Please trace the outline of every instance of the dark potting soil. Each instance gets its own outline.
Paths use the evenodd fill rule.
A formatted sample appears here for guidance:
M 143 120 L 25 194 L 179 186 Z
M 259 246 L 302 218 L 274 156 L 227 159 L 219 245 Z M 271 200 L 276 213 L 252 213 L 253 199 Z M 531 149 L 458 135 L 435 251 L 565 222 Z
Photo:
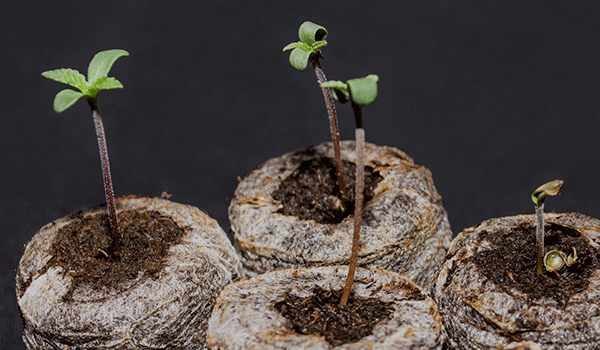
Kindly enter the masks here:
M 347 200 L 343 203 L 344 211 L 340 210 L 341 196 L 336 180 L 336 172 L 334 160 L 330 158 L 317 156 L 311 159 L 302 162 L 296 170 L 281 182 L 280 186 L 272 195 L 275 200 L 281 201 L 282 206 L 277 212 L 285 215 L 296 216 L 303 220 L 314 220 L 319 223 L 326 224 L 332 224 L 339 223 L 354 213 L 355 189 L 355 182 L 356 164 L 346 161 L 342 161 L 343 174 L 347 193 Z M 378 172 L 373 172 L 373 168 L 365 166 L 365 175 L 364 206 L 373 198 L 375 188 L 382 178 Z
M 70 291 L 62 298 L 66 301 L 70 300 L 73 292 L 79 285 L 87 285 L 97 289 L 106 289 L 120 292 L 128 282 L 137 278 L 142 274 L 146 277 L 156 278 L 162 267 L 169 248 L 179 242 L 185 230 L 181 228 L 169 217 L 161 215 L 158 211 L 149 211 L 139 212 L 131 210 L 118 213 L 118 220 L 122 234 L 119 255 L 114 258 L 108 254 L 111 244 L 110 228 L 107 214 L 89 215 L 85 216 L 80 212 L 76 213 L 69 224 L 59 229 L 51 247 L 53 258 L 45 267 L 60 266 L 74 279 Z
M 393 311 L 392 303 L 386 303 L 374 298 L 356 298 L 352 293 L 346 306 L 339 305 L 342 291 L 330 291 L 317 287 L 312 290 L 313 294 L 305 298 L 299 298 L 289 294 L 285 296 L 284 300 L 275 304 L 276 309 L 291 322 L 293 330 L 300 334 L 317 334 L 323 336 L 333 347 L 348 343 L 352 343 L 372 334 L 373 329 L 378 322 L 389 318 Z
M 505 285 L 507 291 L 513 289 L 528 295 L 530 300 L 536 300 L 544 297 L 553 299 L 564 308 L 571 296 L 588 288 L 588 279 L 600 266 L 599 251 L 589 244 L 579 231 L 558 224 L 550 223 L 545 226 L 545 252 L 552 250 L 564 251 L 567 255 L 572 253 L 572 248 L 576 248 L 577 262 L 569 267 L 565 266 L 556 273 L 546 271 L 541 275 L 537 275 L 536 270 L 537 259 L 535 226 L 528 223 L 521 223 L 517 227 L 509 228 L 502 232 L 497 232 L 490 238 L 490 242 L 494 248 L 479 253 L 472 258 L 475 264 L 485 277 L 500 286 Z

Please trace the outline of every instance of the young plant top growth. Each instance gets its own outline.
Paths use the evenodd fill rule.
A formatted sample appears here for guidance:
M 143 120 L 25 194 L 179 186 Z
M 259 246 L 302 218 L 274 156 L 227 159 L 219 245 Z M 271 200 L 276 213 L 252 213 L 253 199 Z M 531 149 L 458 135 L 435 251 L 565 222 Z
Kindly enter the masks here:
M 564 181 L 560 180 L 555 180 L 544 184 L 536 189 L 532 194 L 531 197 L 536 209 L 536 235 L 537 257 L 536 271 L 538 276 L 544 273 L 544 264 L 549 271 L 556 271 L 563 265 L 557 266 L 558 262 L 555 255 L 551 254 L 547 256 L 544 255 L 544 238 L 545 234 L 544 229 L 544 200 L 548 195 L 553 196 L 558 195 L 560 192 Z
M 117 217 L 106 142 L 103 124 L 98 106 L 97 94 L 101 90 L 123 88 L 122 84 L 113 77 L 108 77 L 108 73 L 112 66 L 118 58 L 129 55 L 127 51 L 117 49 L 98 52 L 89 64 L 87 80 L 78 70 L 66 68 L 48 71 L 41 73 L 44 77 L 76 87 L 79 91 L 68 89 L 60 91 L 56 96 L 54 102 L 54 110 L 59 113 L 69 108 L 78 100 L 82 98 L 86 100 L 91 108 L 96 132 L 100 155 L 106 199 L 108 208 L 112 241 L 111 253 L 117 257 L 120 243 L 120 234 Z
M 320 48 L 328 43 L 325 40 L 328 33 L 324 27 L 308 21 L 305 21 L 299 28 L 299 42 L 291 43 L 284 47 L 283 51 L 292 50 L 289 57 L 290 64 L 296 69 L 303 72 L 307 66 L 309 61 L 314 69 L 319 85 L 328 81 L 320 65 L 319 59 L 323 57 Z M 327 87 L 321 87 L 328 113 L 334 151 L 334 158 L 336 169 L 336 180 L 341 196 L 341 202 L 344 203 L 346 198 L 346 189 L 343 175 L 339 139 L 339 131 L 335 107 L 332 96 L 331 90 Z
M 362 208 L 364 191 L 364 164 L 365 142 L 365 134 L 363 126 L 362 108 L 372 103 L 377 96 L 377 87 L 378 75 L 368 75 L 367 77 L 354 79 L 349 80 L 345 83 L 338 81 L 332 81 L 321 83 L 321 87 L 333 88 L 335 98 L 342 103 L 350 101 L 355 118 L 356 156 L 355 204 L 354 219 L 354 227 L 351 256 L 347 278 L 340 304 L 346 306 L 351 291 L 358 258 L 361 223 Z

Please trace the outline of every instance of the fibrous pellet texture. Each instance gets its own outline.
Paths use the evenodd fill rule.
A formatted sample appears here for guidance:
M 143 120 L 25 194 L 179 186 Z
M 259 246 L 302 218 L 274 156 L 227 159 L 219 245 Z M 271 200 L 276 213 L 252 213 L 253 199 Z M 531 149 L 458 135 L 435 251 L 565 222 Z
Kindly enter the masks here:
M 171 202 L 165 199 L 130 196 L 117 199 L 117 210 L 156 211 L 171 218 L 180 227 L 186 230 L 179 243 L 170 247 L 163 267 L 153 279 L 142 275 L 122 290 L 94 289 L 82 285 L 71 291 L 73 279 L 62 267 L 45 267 L 52 258 L 50 247 L 58 229 L 70 223 L 70 215 L 42 227 L 27 245 L 19 265 L 16 279 L 17 298 L 24 325 L 24 342 L 29 349 L 204 349 L 207 322 L 219 292 L 239 275 L 239 260 L 225 233 L 213 219 L 195 207 Z M 107 209 L 100 207 L 84 211 L 83 215 L 95 215 Z M 65 301 L 67 291 L 71 295 Z
M 586 288 L 571 295 L 564 303 L 556 296 L 552 297 L 547 293 L 527 294 L 511 286 L 509 278 L 519 278 L 513 273 L 507 273 L 505 283 L 498 283 L 487 278 L 475 264 L 475 256 L 491 255 L 498 234 L 524 224 L 534 227 L 536 220 L 534 215 L 519 215 L 488 220 L 475 227 L 466 229 L 455 238 L 445 260 L 432 285 L 431 293 L 438 305 L 447 334 L 449 349 L 524 349 L 569 350 L 600 349 L 600 270 L 592 271 Z M 545 214 L 546 227 L 557 225 L 578 231 L 591 247 L 589 251 L 597 251 L 600 243 L 600 221 L 577 213 L 554 214 Z M 568 278 L 564 276 L 545 276 L 554 279 Z M 535 251 L 535 245 L 531 244 L 531 250 Z M 519 257 L 507 256 L 507 260 Z M 529 269 L 535 269 L 535 262 Z
M 430 171 L 423 166 L 415 165 L 410 157 L 396 148 L 366 143 L 365 164 L 381 175 L 382 179 L 377 185 L 373 199 L 363 208 L 359 258 L 358 265 L 367 269 L 380 268 L 394 271 L 406 276 L 421 286 L 427 289 L 449 246 L 452 235 L 446 212 L 442 205 L 441 197 L 434 186 Z M 229 218 L 235 246 L 240 256 L 246 277 L 273 270 L 297 267 L 344 265 L 349 261 L 352 242 L 353 220 L 352 214 L 338 224 L 323 224 L 277 213 L 281 203 L 273 198 L 272 194 L 287 177 L 304 161 L 317 157 L 334 157 L 332 143 L 325 143 L 287 154 L 270 160 L 254 170 L 239 183 L 229 209 Z M 342 159 L 355 163 L 355 142 L 344 140 L 341 144 Z
M 356 342 L 333 346 L 321 336 L 294 332 L 289 321 L 277 311 L 274 305 L 283 300 L 289 295 L 301 298 L 310 296 L 316 286 L 326 290 L 339 290 L 343 288 L 348 271 L 348 267 L 330 266 L 324 267 L 278 270 L 230 284 L 219 296 L 209 323 L 207 341 L 211 349 L 231 350 L 238 349 L 262 349 L 266 350 L 283 349 L 308 350 L 333 349 L 337 350 L 362 349 L 441 349 L 444 339 L 440 318 L 435 303 L 422 289 L 407 278 L 391 271 L 358 269 L 354 281 L 353 293 L 358 297 L 372 298 L 391 303 L 393 311 L 389 318 L 378 323 L 374 328 L 372 334 Z

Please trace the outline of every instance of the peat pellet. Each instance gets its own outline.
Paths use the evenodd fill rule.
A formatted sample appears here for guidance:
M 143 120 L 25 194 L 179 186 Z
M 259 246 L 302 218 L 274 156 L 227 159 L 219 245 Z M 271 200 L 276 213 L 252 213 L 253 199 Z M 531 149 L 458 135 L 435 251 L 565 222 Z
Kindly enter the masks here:
M 316 174 L 306 187 L 320 187 L 326 181 L 332 183 L 330 191 L 335 193 L 335 179 L 326 178 L 327 174 L 335 173 L 333 166 L 333 148 L 331 143 L 324 143 L 316 146 L 289 153 L 277 158 L 273 158 L 254 170 L 239 183 L 229 208 L 229 218 L 235 246 L 242 262 L 242 274 L 247 277 L 273 270 L 300 267 L 343 265 L 348 263 L 352 242 L 353 219 L 351 209 L 340 222 L 322 222 L 321 217 L 313 218 L 283 213 L 285 207 L 284 198 L 275 199 L 275 194 L 281 192 L 281 186 L 292 176 L 297 175 L 300 167 L 312 163 L 327 164 L 330 170 L 308 169 Z M 365 165 L 368 169 L 367 188 L 371 181 L 374 185 L 362 214 L 361 245 L 358 260 L 359 266 L 369 269 L 378 268 L 394 271 L 406 276 L 424 288 L 428 288 L 432 277 L 439 266 L 449 246 L 452 235 L 446 212 L 442 205 L 442 200 L 434 185 L 430 171 L 423 166 L 415 165 L 410 157 L 396 148 L 366 143 Z M 355 164 L 355 141 L 342 141 L 341 153 L 344 163 Z M 330 193 L 325 192 L 324 196 L 313 205 L 318 208 L 337 203 Z M 301 200 L 302 194 L 287 194 L 291 201 Z M 347 182 L 349 192 L 353 191 L 352 180 Z
M 356 303 L 347 305 L 358 308 L 367 307 L 365 300 L 376 300 L 389 307 L 389 314 L 370 325 L 372 329 L 371 333 L 361 338 L 339 344 L 320 334 L 306 333 L 294 327 L 291 320 L 282 314 L 280 304 L 287 301 L 295 302 L 299 299 L 310 297 L 315 294 L 315 287 L 321 290 L 341 292 L 346 279 L 348 268 L 344 266 L 277 270 L 231 284 L 224 289 L 218 299 L 209 322 L 207 341 L 210 348 L 224 350 L 261 349 L 269 350 L 280 349 L 332 350 L 351 349 L 441 349 L 445 337 L 436 305 L 423 289 L 405 277 L 390 271 L 374 269 L 370 270 L 358 268 L 356 272 L 351 299 L 358 298 Z M 303 303 L 299 308 L 320 307 Z M 323 308 L 337 308 L 336 304 L 319 306 Z M 357 326 L 348 321 L 346 328 Z M 318 322 L 316 314 L 314 314 L 312 322 Z M 343 316 L 334 312 L 332 318 Z
M 16 284 L 17 300 L 24 324 L 23 340 L 28 349 L 204 349 L 207 322 L 218 294 L 228 284 L 238 277 L 239 271 L 239 260 L 225 233 L 213 219 L 195 207 L 172 202 L 165 199 L 131 196 L 117 199 L 118 215 L 139 214 L 140 227 L 152 223 L 149 230 L 123 235 L 121 251 L 115 260 L 103 246 L 88 245 L 89 241 L 97 240 L 88 233 L 97 231 L 96 226 L 108 226 L 107 222 L 99 225 L 95 217 L 105 215 L 105 206 L 93 208 L 66 216 L 42 227 L 27 245 L 17 271 Z M 66 263 L 58 252 L 69 240 L 53 245 L 58 236 L 70 228 L 76 220 L 81 224 L 81 230 L 72 232 L 76 250 L 92 248 L 89 256 Z M 180 234 L 164 252 L 148 250 L 167 237 L 156 236 L 155 227 L 173 227 Z M 131 268 L 121 262 L 133 263 L 137 268 Z M 155 255 L 164 255 L 157 263 Z M 83 262 L 89 262 L 93 268 L 87 268 Z M 140 250 L 140 256 L 134 257 L 136 249 Z M 127 225 L 123 224 L 120 229 L 127 231 Z M 96 269 L 103 264 L 107 265 L 105 269 Z M 115 265 L 120 271 L 110 271 Z M 92 278 L 85 279 L 86 271 Z M 137 248 L 125 249 L 129 245 Z
M 438 305 L 448 337 L 448 349 L 520 349 L 569 350 L 600 349 L 600 221 L 581 214 L 573 213 L 555 214 L 545 214 L 545 251 L 556 250 L 568 253 L 576 250 L 578 259 L 575 263 L 556 272 L 536 273 L 536 245 L 535 230 L 536 220 L 534 215 L 523 215 L 491 219 L 460 233 L 454 240 L 444 262 L 433 283 L 431 293 Z

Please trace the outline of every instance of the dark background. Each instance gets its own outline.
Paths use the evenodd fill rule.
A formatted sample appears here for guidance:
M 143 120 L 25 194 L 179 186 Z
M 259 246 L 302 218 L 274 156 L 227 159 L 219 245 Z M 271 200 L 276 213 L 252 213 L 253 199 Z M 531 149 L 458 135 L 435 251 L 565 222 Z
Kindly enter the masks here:
M 290 1 L 256 2 L 57 1 L 1 3 L 0 8 L 1 72 L 0 123 L 0 349 L 22 349 L 21 326 L 14 291 L 14 275 L 24 245 L 42 225 L 77 210 L 105 202 L 96 141 L 89 107 L 82 101 L 60 115 L 52 111 L 53 96 L 67 86 L 42 78 L 41 71 L 69 67 L 85 73 L 92 56 L 103 49 L 126 48 L 131 56 L 118 59 L 110 74 L 123 82 L 124 89 L 101 92 L 98 96 L 106 130 L 116 194 L 160 195 L 164 190 L 172 194 L 172 200 L 201 207 L 228 231 L 227 208 L 238 180 L 267 159 L 330 139 L 325 106 L 312 69 L 299 73 L 290 66 L 283 46 L 297 40 L 297 28 L 306 19 L 325 26 L 330 31 L 322 65 L 329 79 L 345 80 L 373 73 L 380 75 L 378 101 L 365 109 L 365 132 L 369 142 L 400 148 L 431 170 L 455 234 L 488 218 L 534 212 L 529 195 L 540 184 L 558 178 L 565 180 L 562 196 L 547 200 L 547 211 L 574 211 L 600 218 L 600 18 L 599 1 L 442 2 Z M 348 106 L 338 105 L 342 139 L 354 138 L 352 115 Z

